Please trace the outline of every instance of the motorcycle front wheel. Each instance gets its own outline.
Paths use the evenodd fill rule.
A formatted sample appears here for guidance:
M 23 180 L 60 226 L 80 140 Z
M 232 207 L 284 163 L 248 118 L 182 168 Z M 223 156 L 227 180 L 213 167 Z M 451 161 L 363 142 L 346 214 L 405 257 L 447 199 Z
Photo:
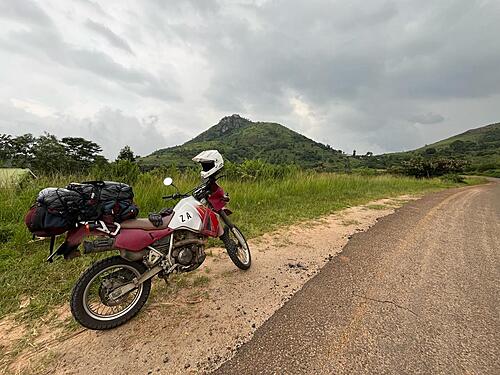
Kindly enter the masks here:
M 244 236 L 239 229 L 235 226 L 231 227 L 233 228 L 226 227 L 224 233 L 220 238 L 223 242 L 230 258 L 237 267 L 243 270 L 249 269 L 251 265 L 251 255 L 249 247 L 246 240 Z
M 95 263 L 83 273 L 77 282 L 72 292 L 71 301 L 71 311 L 75 319 L 84 327 L 95 330 L 104 330 L 114 328 L 125 323 L 134 317 L 144 305 L 150 293 L 151 285 L 151 279 L 147 280 L 134 289 L 117 299 L 113 299 L 110 294 L 119 287 L 138 279 L 148 269 L 141 263 L 128 261 L 118 256 L 114 256 Z

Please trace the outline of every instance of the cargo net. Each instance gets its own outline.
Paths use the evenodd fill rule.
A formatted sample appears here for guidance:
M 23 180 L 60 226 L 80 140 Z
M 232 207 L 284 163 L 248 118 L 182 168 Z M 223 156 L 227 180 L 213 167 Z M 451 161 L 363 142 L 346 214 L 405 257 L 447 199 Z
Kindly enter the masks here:
M 28 229 L 33 233 L 41 237 L 46 237 L 61 234 L 70 229 L 76 227 L 78 222 L 85 222 L 102 221 L 108 224 L 119 223 L 137 217 L 139 210 L 133 201 L 134 195 L 132 187 L 123 183 L 107 181 L 91 181 L 82 183 L 72 183 L 64 188 L 47 188 L 40 191 L 35 203 L 28 212 L 25 219 Z

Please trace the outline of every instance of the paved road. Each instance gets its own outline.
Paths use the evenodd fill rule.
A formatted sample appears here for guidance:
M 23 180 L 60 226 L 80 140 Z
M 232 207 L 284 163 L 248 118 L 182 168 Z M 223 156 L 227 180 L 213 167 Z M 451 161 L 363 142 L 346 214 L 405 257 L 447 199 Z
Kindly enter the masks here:
M 241 347 L 236 356 L 217 370 L 221 374 L 500 374 L 500 182 L 486 185 L 451 190 L 433 194 L 407 205 L 392 215 L 383 219 L 367 232 L 356 235 L 344 249 L 342 254 L 330 262 L 266 323 L 257 330 L 253 339 Z

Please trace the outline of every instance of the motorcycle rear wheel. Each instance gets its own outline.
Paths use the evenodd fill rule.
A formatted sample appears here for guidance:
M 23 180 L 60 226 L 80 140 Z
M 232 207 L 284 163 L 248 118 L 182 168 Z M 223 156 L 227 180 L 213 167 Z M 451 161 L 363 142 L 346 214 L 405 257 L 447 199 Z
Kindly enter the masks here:
M 243 270 L 249 269 L 251 265 L 251 255 L 249 247 L 246 240 L 244 236 L 239 229 L 235 225 L 231 228 L 226 227 L 224 234 L 220 238 L 223 242 L 230 258 L 237 267 Z
M 95 330 L 101 330 L 112 329 L 125 323 L 131 319 L 141 310 L 148 298 L 151 287 L 151 279 L 147 280 L 131 291 L 117 300 L 112 299 L 107 295 L 119 286 L 129 283 L 135 278 L 139 278 L 147 270 L 146 266 L 139 262 L 130 262 L 117 255 L 97 262 L 87 269 L 78 280 L 72 292 L 71 301 L 71 311 L 75 319 L 84 327 Z

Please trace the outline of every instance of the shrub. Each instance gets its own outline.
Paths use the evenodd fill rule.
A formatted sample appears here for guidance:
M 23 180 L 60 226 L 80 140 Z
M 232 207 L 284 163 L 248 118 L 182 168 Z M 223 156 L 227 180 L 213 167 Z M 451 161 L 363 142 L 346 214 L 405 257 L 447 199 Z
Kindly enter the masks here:
M 454 173 L 450 173 L 443 175 L 441 178 L 445 181 L 455 183 L 463 183 L 465 182 L 465 178 L 462 176 L 458 174 Z
M 463 172 L 466 162 L 462 160 L 441 158 L 435 159 L 425 159 L 421 157 L 417 157 L 407 161 L 402 161 L 402 173 L 406 175 L 413 176 L 419 178 L 425 178 L 438 177 L 446 174 Z
M 237 164 L 229 162 L 225 163 L 223 174 L 230 178 L 249 180 L 274 179 L 282 179 L 299 171 L 298 167 L 294 165 L 278 165 L 267 163 L 261 160 L 247 160 L 240 164 Z
M 127 160 L 118 160 L 108 165 L 103 165 L 96 167 L 92 168 L 90 173 L 93 179 L 100 180 L 110 180 L 132 184 L 136 182 L 140 174 L 140 170 L 136 163 Z

